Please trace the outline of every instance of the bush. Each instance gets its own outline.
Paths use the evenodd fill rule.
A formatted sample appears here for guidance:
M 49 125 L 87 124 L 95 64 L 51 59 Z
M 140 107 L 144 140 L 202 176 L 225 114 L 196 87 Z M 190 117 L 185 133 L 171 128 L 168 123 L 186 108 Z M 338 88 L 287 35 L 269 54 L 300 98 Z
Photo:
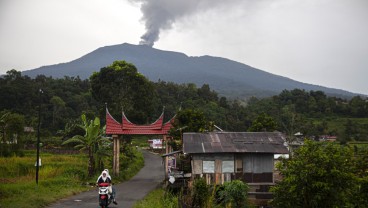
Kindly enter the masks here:
M 129 179 L 139 172 L 139 171 L 144 165 L 144 158 L 142 152 L 140 151 L 136 148 L 129 145 L 125 145 L 124 150 L 120 156 L 120 175 L 117 177 L 115 177 L 115 180 L 120 180 L 124 181 Z
M 210 192 L 209 187 L 206 183 L 205 179 L 203 178 L 199 178 L 201 179 L 196 179 L 193 184 L 192 199 L 193 200 L 192 203 L 193 207 L 204 207 L 210 196 Z
M 249 190 L 249 186 L 241 181 L 239 180 L 234 180 L 230 182 L 225 182 L 223 186 L 219 189 L 219 201 L 227 207 L 246 207 L 247 205 L 247 194 Z

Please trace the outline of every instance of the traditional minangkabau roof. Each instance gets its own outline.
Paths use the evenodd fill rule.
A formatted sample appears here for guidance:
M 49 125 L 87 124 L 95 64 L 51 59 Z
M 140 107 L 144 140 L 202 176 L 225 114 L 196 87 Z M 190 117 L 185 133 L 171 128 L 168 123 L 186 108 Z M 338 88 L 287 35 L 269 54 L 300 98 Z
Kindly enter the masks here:
M 141 125 L 135 124 L 129 121 L 123 111 L 122 116 L 122 123 L 120 123 L 113 118 L 109 112 L 107 108 L 106 109 L 106 134 L 111 135 L 115 134 L 116 135 L 167 135 L 171 127 L 172 127 L 172 123 L 175 117 L 175 116 L 167 122 L 165 123 L 163 122 L 164 114 L 164 110 L 158 119 L 154 122 L 151 124 L 145 125 Z
M 285 154 L 289 153 L 287 148 L 284 144 L 285 138 L 283 134 L 279 132 L 211 132 L 207 133 L 183 133 L 183 152 L 186 153 L 254 153 L 262 153 Z

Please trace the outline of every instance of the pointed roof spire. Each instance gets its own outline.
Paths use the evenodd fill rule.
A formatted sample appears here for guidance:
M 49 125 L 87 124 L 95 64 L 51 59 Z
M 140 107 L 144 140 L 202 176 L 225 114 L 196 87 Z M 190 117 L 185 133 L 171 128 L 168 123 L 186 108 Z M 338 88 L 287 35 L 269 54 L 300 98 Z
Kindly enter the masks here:
M 167 122 L 165 123 L 163 122 L 164 116 L 164 108 L 162 113 L 156 121 L 150 124 L 145 125 L 141 125 L 135 124 L 130 121 L 129 121 L 124 112 L 123 110 L 122 113 L 122 123 L 117 122 L 111 115 L 106 106 L 106 134 L 125 134 L 148 135 L 165 135 L 169 132 L 168 131 L 172 126 L 171 124 L 173 119 L 175 116 Z

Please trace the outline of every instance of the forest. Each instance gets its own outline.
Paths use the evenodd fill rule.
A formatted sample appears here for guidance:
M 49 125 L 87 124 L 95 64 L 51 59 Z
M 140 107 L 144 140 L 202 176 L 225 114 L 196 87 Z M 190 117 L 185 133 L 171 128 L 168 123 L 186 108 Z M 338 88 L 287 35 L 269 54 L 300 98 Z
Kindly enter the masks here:
M 10 69 L 0 80 L 0 124 L 1 154 L 5 155 L 27 146 L 32 146 L 40 120 L 40 133 L 44 146 L 60 143 L 66 139 L 79 134 L 83 134 L 83 130 L 76 128 L 80 122 L 80 117 L 83 113 L 90 119 L 97 117 L 101 118 L 102 126 L 104 123 L 106 106 L 112 115 L 119 121 L 123 110 L 130 121 L 140 124 L 153 123 L 164 110 L 166 121 L 176 114 L 187 111 L 199 112 L 204 118 L 207 128 L 202 131 L 210 130 L 210 124 L 214 124 L 225 131 L 279 131 L 291 138 L 298 132 L 302 133 L 305 137 L 318 140 L 325 135 L 336 136 L 338 141 L 342 143 L 354 141 L 368 141 L 368 101 L 366 97 L 356 96 L 349 99 L 327 96 L 323 91 L 306 91 L 301 89 L 285 90 L 278 95 L 265 98 L 256 97 L 231 99 L 222 97 L 207 84 L 200 86 L 191 83 L 183 84 L 162 81 L 154 82 L 150 81 L 139 72 L 135 66 L 124 61 L 117 61 L 91 75 L 89 79 L 82 80 L 78 77 L 66 77 L 56 79 L 42 75 L 32 78 L 22 75 L 20 71 Z M 12 148 L 4 148 L 7 144 Z M 183 131 L 192 130 L 188 128 Z

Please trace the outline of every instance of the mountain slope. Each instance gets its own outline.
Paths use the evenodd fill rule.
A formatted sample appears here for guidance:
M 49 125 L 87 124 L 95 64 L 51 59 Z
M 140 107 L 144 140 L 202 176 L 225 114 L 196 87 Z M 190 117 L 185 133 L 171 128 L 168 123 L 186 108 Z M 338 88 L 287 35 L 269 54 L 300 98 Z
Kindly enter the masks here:
M 39 74 L 42 74 L 56 78 L 67 76 L 78 76 L 83 79 L 88 78 L 94 71 L 98 71 L 103 67 L 110 65 L 114 60 L 124 60 L 134 64 L 142 74 L 153 81 L 161 80 L 179 83 L 194 83 L 199 87 L 205 84 L 209 84 L 211 88 L 220 94 L 230 97 L 248 97 L 252 96 L 263 97 L 277 94 L 286 89 L 291 90 L 297 88 L 308 90 L 320 90 L 329 95 L 343 97 L 350 97 L 356 95 L 346 91 L 303 83 L 284 77 L 276 75 L 251 67 L 247 65 L 224 58 L 208 56 L 190 57 L 182 53 L 159 50 L 147 46 L 124 43 L 124 44 L 102 47 L 75 60 L 70 62 L 47 66 L 42 67 L 22 72 L 23 75 L 34 77 Z

